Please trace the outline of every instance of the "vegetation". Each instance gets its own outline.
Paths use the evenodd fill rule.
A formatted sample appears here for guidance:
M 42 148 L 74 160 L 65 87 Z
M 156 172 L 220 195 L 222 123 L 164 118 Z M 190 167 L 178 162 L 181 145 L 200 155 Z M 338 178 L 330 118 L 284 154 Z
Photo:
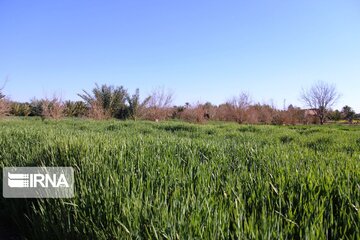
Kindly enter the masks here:
M 352 110 L 352 108 L 346 105 L 346 106 L 343 107 L 342 112 L 344 119 L 346 119 L 349 123 L 353 123 L 352 122 L 354 119 L 356 114 L 355 111 Z
M 6 95 L 2 94 L 2 89 L 0 89 L 0 100 L 4 98 L 5 96 Z
M 99 86 L 96 83 L 96 87 L 92 90 L 92 94 L 88 93 L 87 91 L 83 90 L 84 94 L 78 94 L 85 102 L 90 110 L 89 115 L 96 119 L 107 119 L 112 117 L 115 118 L 125 118 L 127 113 L 126 106 L 127 91 L 121 86 L 119 87 L 109 86 L 105 85 Z
M 85 103 L 81 101 L 66 101 L 64 104 L 64 116 L 69 117 L 84 117 L 87 115 L 88 109 Z
M 325 122 L 327 115 L 328 110 L 336 103 L 340 96 L 337 92 L 335 86 L 321 81 L 315 83 L 309 90 L 303 90 L 302 95 L 301 93 L 301 98 L 307 106 L 313 110 L 318 118 L 321 125 Z
M 136 120 L 141 117 L 144 113 L 144 110 L 146 106 L 150 100 L 151 97 L 150 96 L 146 98 L 142 103 L 140 100 L 140 96 L 139 89 L 136 89 L 135 94 L 134 94 L 131 96 L 128 95 L 126 98 L 128 105 L 128 114 L 131 119 Z
M 44 119 L 59 119 L 65 117 L 73 117 L 90 118 L 100 120 L 104 120 L 114 118 L 124 120 L 128 119 L 137 120 L 145 120 L 160 121 L 172 119 L 178 119 L 189 122 L 202 123 L 210 120 L 215 121 L 223 121 L 236 122 L 242 124 L 263 124 L 282 125 L 313 124 L 318 123 L 323 124 L 327 121 L 336 122 L 343 120 L 350 124 L 359 122 L 360 116 L 353 111 L 351 107 L 346 105 L 341 111 L 337 110 L 333 111 L 331 108 L 340 95 L 336 92 L 335 86 L 322 82 L 318 82 L 308 90 L 303 92 L 301 96 L 305 104 L 311 109 L 302 109 L 291 104 L 285 109 L 278 109 L 272 104 L 262 104 L 254 102 L 250 97 L 248 93 L 241 93 L 237 96 L 232 98 L 225 103 L 218 105 L 214 105 L 209 102 L 193 104 L 186 103 L 182 106 L 172 106 L 173 98 L 173 93 L 160 88 L 156 89 L 148 96 L 141 100 L 139 88 L 132 96 L 123 86 L 118 87 L 104 84 L 100 86 L 96 84 L 90 93 L 83 89 L 83 94 L 77 94 L 83 101 L 63 101 L 58 97 L 39 99 L 34 98 L 30 103 L 11 102 L 6 99 L 0 99 L 0 116 L 6 115 L 21 116 L 38 116 Z M 0 88 L 0 98 L 4 96 Z
M 71 166 L 75 168 L 76 187 L 74 199 L 0 199 L 1 213 L 12 218 L 24 236 L 30 239 L 326 239 L 358 239 L 360 230 L 360 167 L 359 163 L 360 145 L 360 129 L 356 126 L 260 126 L 225 123 L 210 123 L 206 125 L 198 125 L 176 122 L 155 122 L 72 120 L 3 119 L 0 125 L 0 166 Z
M 9 102 L 4 98 L 7 97 L 3 94 L 3 90 L 4 86 L 0 87 L 0 117 L 8 115 L 8 114 L 10 110 Z

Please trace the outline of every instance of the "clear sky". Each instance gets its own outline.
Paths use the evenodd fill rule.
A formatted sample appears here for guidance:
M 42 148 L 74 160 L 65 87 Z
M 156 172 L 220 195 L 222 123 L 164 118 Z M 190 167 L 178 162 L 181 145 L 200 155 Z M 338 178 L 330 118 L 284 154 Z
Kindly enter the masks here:
M 286 98 L 286 105 L 291 103 L 300 106 L 299 95 L 302 87 L 307 87 L 319 80 L 335 84 L 342 97 L 336 107 L 340 108 L 347 103 L 360 113 L 360 1 L 356 0 L 318 0 L 285 1 L 269 0 L 264 1 L 216 0 L 124 0 L 62 0 L 56 1 L 0 0 L 0 83 L 9 77 L 4 92 L 14 100 L 27 101 L 34 97 L 52 96 L 54 92 L 66 99 L 78 100 L 77 94 L 83 89 L 91 90 L 95 83 L 103 84 L 124 85 L 131 93 L 138 87 L 143 96 L 156 87 L 171 89 L 175 94 L 175 104 L 180 104 L 210 101 L 216 105 L 243 91 L 249 92 L 255 101 L 262 102 L 273 102 L 281 109 Z

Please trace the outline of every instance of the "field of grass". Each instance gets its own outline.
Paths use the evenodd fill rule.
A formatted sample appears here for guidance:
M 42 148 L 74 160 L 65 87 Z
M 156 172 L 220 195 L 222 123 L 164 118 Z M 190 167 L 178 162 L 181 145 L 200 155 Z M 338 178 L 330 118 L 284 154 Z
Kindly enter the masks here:
M 0 199 L 0 210 L 3 217 L 10 216 L 22 234 L 30 239 L 328 239 L 360 239 L 360 126 L 252 126 L 223 123 L 211 123 L 203 126 L 177 122 L 154 123 L 150 122 L 74 120 L 48 121 L 18 119 L 0 120 L 0 166 L 72 166 L 75 170 L 75 199 Z

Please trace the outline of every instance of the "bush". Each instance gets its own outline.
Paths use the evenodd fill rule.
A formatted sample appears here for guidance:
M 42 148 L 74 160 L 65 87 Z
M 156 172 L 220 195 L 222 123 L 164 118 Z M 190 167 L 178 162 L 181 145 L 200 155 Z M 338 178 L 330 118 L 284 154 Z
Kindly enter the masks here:
M 55 97 L 51 98 L 53 99 L 45 99 L 41 100 L 42 108 L 42 117 L 47 118 L 58 119 L 62 117 L 63 115 L 64 106 L 63 106 L 62 102 L 59 98 Z
M 1 117 L 9 115 L 11 108 L 10 109 L 10 104 L 8 100 L 4 98 L 0 99 L 0 117 Z
M 84 102 L 80 101 L 72 102 L 74 101 L 66 101 L 64 105 L 64 109 L 63 112 L 66 117 L 83 117 L 87 116 L 89 108 L 88 110 L 88 108 Z
M 201 107 L 198 106 L 192 107 L 184 109 L 185 110 L 179 113 L 179 118 L 182 120 L 189 122 L 198 123 L 202 123 L 206 121 L 205 117 L 205 112 Z
M 16 116 L 23 116 L 25 117 L 30 115 L 31 113 L 31 105 L 28 103 L 23 103 L 13 102 L 12 101 L 11 106 L 10 114 Z
M 126 106 L 126 100 L 128 96 L 127 90 L 123 86 L 117 87 L 105 85 L 100 86 L 96 84 L 95 88 L 93 88 L 92 93 L 88 93 L 87 91 L 83 90 L 83 94 L 78 94 L 85 102 L 89 110 L 89 117 L 97 119 L 108 119 L 112 117 L 121 119 L 125 119 L 128 114 L 128 110 Z

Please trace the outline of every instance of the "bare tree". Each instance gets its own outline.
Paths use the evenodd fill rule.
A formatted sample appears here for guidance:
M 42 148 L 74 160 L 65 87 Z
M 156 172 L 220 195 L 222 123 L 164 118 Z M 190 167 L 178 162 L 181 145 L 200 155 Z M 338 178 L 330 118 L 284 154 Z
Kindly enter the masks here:
M 252 101 L 249 94 L 244 92 L 241 92 L 237 97 L 233 97 L 230 101 L 227 102 L 229 103 L 234 107 L 238 109 L 245 109 L 249 107 Z
M 153 91 L 150 96 L 150 100 L 148 103 L 149 107 L 162 108 L 166 108 L 170 107 L 173 101 L 173 92 L 169 91 L 165 91 L 164 88 L 160 88 L 153 90 Z
M 0 117 L 3 116 L 5 116 L 9 114 L 10 110 L 10 105 L 8 99 L 6 99 L 4 93 L 3 95 L 3 90 L 5 86 L 7 79 L 4 84 L 0 87 Z
M 239 123 L 243 123 L 245 121 L 246 115 L 246 111 L 249 107 L 252 101 L 249 94 L 244 92 L 242 92 L 236 97 L 234 97 L 226 103 L 230 106 L 230 109 L 228 109 L 233 117 L 234 120 Z
M 336 102 L 339 99 L 340 95 L 337 91 L 335 85 L 330 84 L 320 81 L 315 83 L 312 87 L 306 90 L 303 89 L 301 95 L 301 100 L 310 108 L 314 111 L 315 115 L 319 120 L 321 125 L 325 122 L 326 116 L 328 109 L 332 107 Z
M 171 105 L 173 102 L 173 92 L 169 90 L 165 92 L 164 88 L 160 88 L 153 90 L 148 101 L 147 100 L 145 118 L 151 120 L 164 120 L 170 116 L 172 111 L 171 110 Z
M 206 112 L 202 104 L 197 103 L 192 105 L 189 104 L 183 111 L 179 113 L 179 118 L 185 121 L 189 122 L 198 123 L 202 123 L 207 120 L 206 116 L 205 118 Z
M 9 113 L 11 109 L 10 110 L 10 105 L 8 101 L 5 99 L 1 99 L 0 102 L 0 117 L 5 116 L 7 116 Z
M 59 97 L 54 94 L 52 98 L 46 98 L 41 100 L 41 104 L 42 114 L 41 113 L 42 118 L 60 119 L 63 115 L 64 106 L 62 101 L 60 97 Z

